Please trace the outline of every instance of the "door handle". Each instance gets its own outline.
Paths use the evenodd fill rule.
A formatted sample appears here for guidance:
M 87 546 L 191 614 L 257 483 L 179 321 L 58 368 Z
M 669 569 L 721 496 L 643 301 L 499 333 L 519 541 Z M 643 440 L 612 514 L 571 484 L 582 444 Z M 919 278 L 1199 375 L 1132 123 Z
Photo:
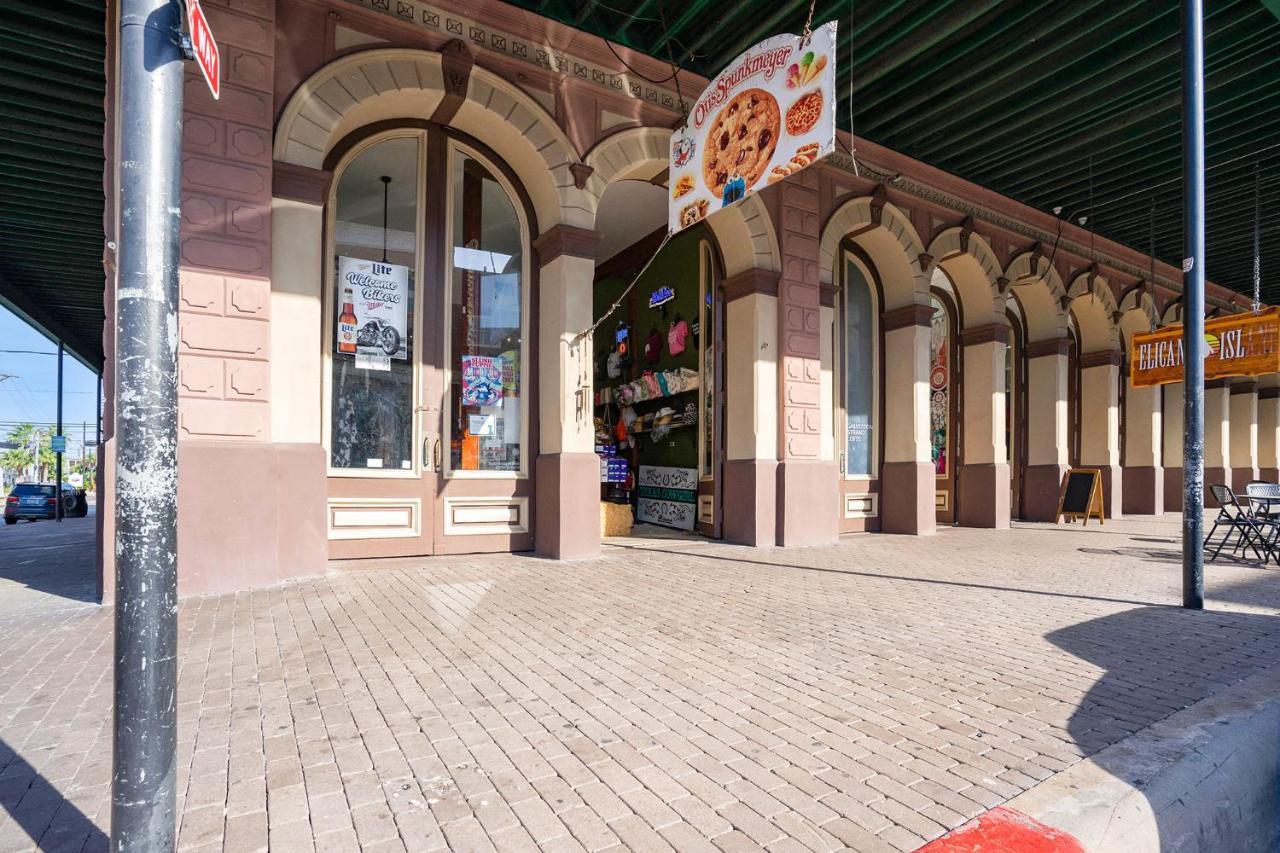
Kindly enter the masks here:
M 430 471 L 441 471 L 440 440 L 439 436 L 426 435 L 423 440 L 422 456 L 424 469 Z

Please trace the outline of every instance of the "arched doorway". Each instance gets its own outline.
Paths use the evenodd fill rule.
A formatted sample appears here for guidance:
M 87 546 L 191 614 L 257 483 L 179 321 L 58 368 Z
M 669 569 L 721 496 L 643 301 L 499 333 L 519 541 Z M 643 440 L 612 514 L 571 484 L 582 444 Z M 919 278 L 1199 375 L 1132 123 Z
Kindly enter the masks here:
M 601 323 L 593 341 L 593 419 L 598 450 L 607 457 L 608 479 L 600 487 L 608 536 L 668 537 L 684 531 L 718 539 L 724 534 L 723 485 L 725 402 L 723 267 L 715 234 L 707 223 L 698 224 L 665 241 L 668 190 L 660 180 L 616 179 L 607 184 L 595 219 L 599 241 L 593 291 L 593 314 Z
M 962 396 L 963 368 L 957 330 L 961 325 L 957 304 L 949 293 L 936 286 L 930 291 L 931 321 L 929 387 L 931 459 L 936 480 L 936 521 L 941 524 L 954 524 L 957 516 L 957 473 L 961 463 L 962 433 L 963 429 L 959 407 Z
M 1080 337 L 1073 313 L 1069 318 L 1068 333 L 1070 344 L 1068 359 L 1068 399 L 1069 421 L 1068 427 L 1069 455 L 1069 467 L 1080 467 L 1081 405 L 1081 364 Z
M 869 256 L 855 243 L 847 240 L 843 245 L 835 302 L 835 420 L 836 450 L 842 480 L 840 526 L 841 533 L 880 530 L 881 461 L 884 454 L 884 439 L 881 422 L 884 405 L 884 343 L 881 320 L 884 301 L 883 288 L 877 271 Z
M 531 268 L 530 234 L 536 226 L 530 202 L 506 164 L 476 140 L 429 122 L 406 122 L 404 126 L 372 133 L 357 132 L 339 143 L 331 154 L 334 178 L 327 207 L 325 328 L 334 331 L 324 337 L 323 438 L 328 458 L 331 555 L 364 557 L 529 549 L 533 548 L 534 450 L 537 446 L 536 335 L 530 320 L 538 289 Z
M 1019 306 L 1015 300 L 1010 300 L 1006 313 L 1011 332 L 1006 354 L 1005 376 L 1006 414 L 1006 443 L 1010 473 L 1010 506 L 1012 518 L 1019 519 L 1023 517 L 1023 501 L 1025 473 L 1028 462 L 1028 413 L 1026 332 Z

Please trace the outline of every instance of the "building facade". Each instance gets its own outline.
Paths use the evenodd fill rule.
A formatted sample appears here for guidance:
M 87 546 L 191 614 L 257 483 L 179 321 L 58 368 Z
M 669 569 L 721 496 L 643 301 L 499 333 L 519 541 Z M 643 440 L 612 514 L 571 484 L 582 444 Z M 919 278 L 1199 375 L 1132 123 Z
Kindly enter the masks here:
M 324 570 L 327 560 L 523 550 L 571 560 L 600 550 L 602 434 L 668 470 L 689 471 L 689 525 L 701 534 L 751 546 L 814 546 L 853 532 L 928 534 L 943 524 L 1006 528 L 1012 519 L 1051 520 L 1068 466 L 1101 468 L 1108 515 L 1173 511 L 1181 506 L 1181 389 L 1126 387 L 1127 338 L 1177 319 L 1181 271 L 885 148 L 842 135 L 845 150 L 713 216 L 670 253 L 660 285 L 697 296 L 675 311 L 641 303 L 613 311 L 613 283 L 634 277 L 666 218 L 668 145 L 681 103 L 708 82 L 689 74 L 659 85 L 670 70 L 651 58 L 625 52 L 627 70 L 600 39 L 502 4 L 369 0 L 204 0 L 222 49 L 222 99 L 213 101 L 192 69 L 185 90 L 179 351 L 179 557 L 181 594 L 242 589 Z M 1206 482 L 1276 478 L 1280 390 L 1241 380 L 1206 388 Z M 664 384 L 649 406 L 620 406 L 614 392 L 659 373 L 681 377 L 681 391 Z M 350 286 L 385 273 L 377 324 L 357 323 Z M 662 440 L 616 428 L 626 407 L 650 431 L 684 412 L 689 438 Z M 104 445 L 102 541 L 111 541 L 111 430 Z M 111 423 L 114 290 L 107 281 L 107 424 Z M 1211 312 L 1243 311 L 1245 299 L 1211 285 Z M 632 342 L 637 364 L 609 366 L 622 335 Z M 110 549 L 103 553 L 104 591 L 112 591 Z M 371 327 L 357 354 L 342 341 Z M 656 334 L 659 357 L 643 368 Z

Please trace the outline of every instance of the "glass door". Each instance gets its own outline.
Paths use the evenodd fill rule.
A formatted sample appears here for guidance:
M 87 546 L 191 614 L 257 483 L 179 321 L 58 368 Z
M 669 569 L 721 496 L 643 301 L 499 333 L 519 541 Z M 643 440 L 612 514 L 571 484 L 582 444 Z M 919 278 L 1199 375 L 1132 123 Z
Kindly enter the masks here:
M 439 554 L 532 549 L 533 545 L 533 453 L 536 418 L 536 395 L 530 371 L 532 297 L 528 215 L 513 179 L 500 168 L 498 160 L 467 144 L 441 136 L 432 138 L 444 167 L 433 207 L 441 222 L 431 230 L 441 238 L 431 263 L 441 282 L 438 299 L 442 321 L 436 361 L 428 371 L 428 385 L 439 388 L 442 407 L 438 421 L 437 493 L 434 547 Z
M 536 445 L 536 391 L 530 370 L 532 283 L 530 272 L 530 214 L 514 180 L 496 158 L 433 127 L 384 133 L 354 147 L 337 169 L 329 210 L 329 291 L 326 310 L 325 434 L 329 456 L 329 536 L 331 557 L 371 557 L 532 549 L 533 545 L 533 449 Z
M 378 135 L 354 147 L 336 170 L 328 209 L 327 290 L 323 345 L 326 360 L 324 427 L 329 468 L 327 524 L 331 558 L 430 554 L 433 550 L 435 470 L 432 458 L 423 403 L 430 395 L 420 365 L 438 321 L 438 313 L 423 309 L 432 304 L 423 273 L 425 138 L 419 130 Z

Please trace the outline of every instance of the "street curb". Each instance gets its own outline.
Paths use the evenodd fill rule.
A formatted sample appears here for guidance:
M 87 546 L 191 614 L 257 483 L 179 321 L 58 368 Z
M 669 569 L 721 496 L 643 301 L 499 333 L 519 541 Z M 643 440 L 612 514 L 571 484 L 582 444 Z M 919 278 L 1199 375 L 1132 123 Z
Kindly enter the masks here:
M 1280 667 L 1273 667 L 1168 717 L 1066 769 L 1006 803 L 1005 807 L 1073 837 L 1092 853 L 1139 853 L 1143 851 L 1265 851 L 1274 849 L 1280 834 L 1277 809 L 1280 788 Z

